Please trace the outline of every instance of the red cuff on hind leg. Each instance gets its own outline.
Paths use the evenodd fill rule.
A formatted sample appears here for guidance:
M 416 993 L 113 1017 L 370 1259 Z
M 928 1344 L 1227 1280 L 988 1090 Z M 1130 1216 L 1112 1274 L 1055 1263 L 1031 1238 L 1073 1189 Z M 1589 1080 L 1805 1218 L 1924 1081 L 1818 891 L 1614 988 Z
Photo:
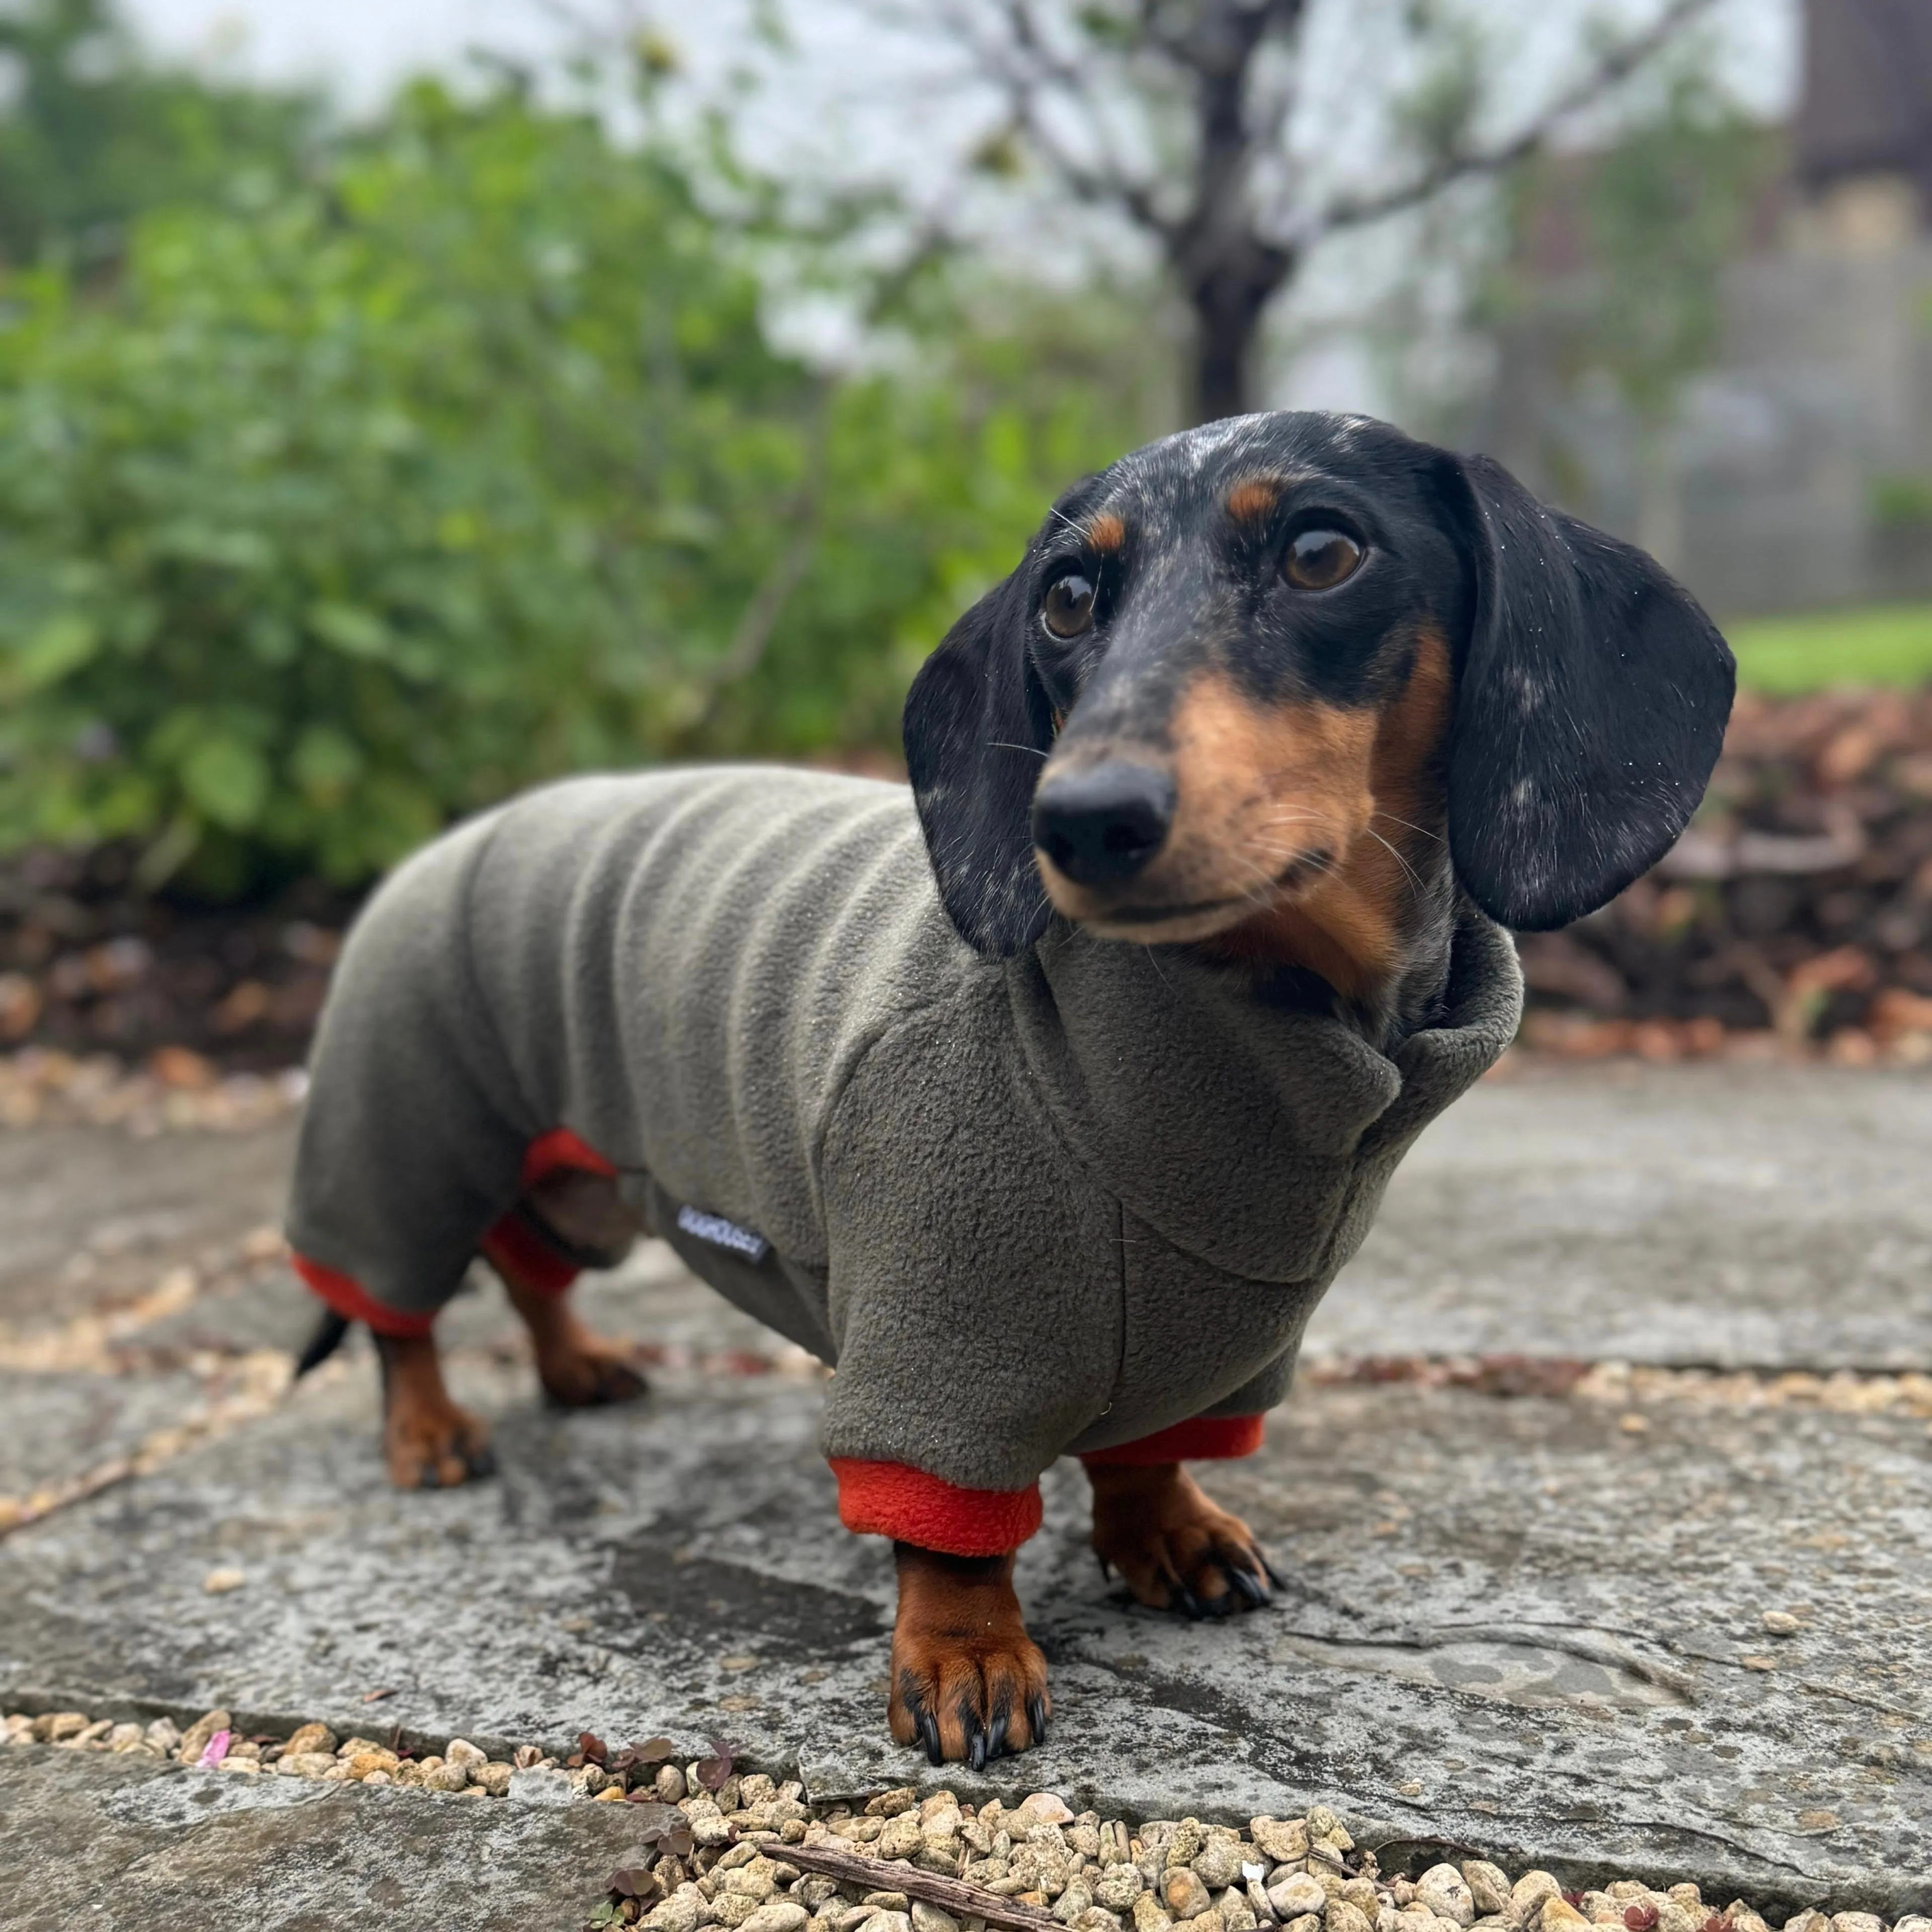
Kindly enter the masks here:
M 480 1246 L 484 1257 L 500 1273 L 513 1274 L 520 1285 L 544 1294 L 560 1294 L 568 1289 L 581 1270 L 579 1264 L 560 1252 L 521 1208 L 514 1208 L 491 1227 Z M 527 1191 L 553 1173 L 575 1169 L 608 1178 L 616 1175 L 617 1168 L 569 1130 L 558 1127 L 532 1141 L 525 1151 L 520 1174 L 520 1186 Z
M 561 1254 L 543 1235 L 521 1209 L 513 1209 L 491 1228 L 480 1245 L 482 1255 L 500 1274 L 514 1277 L 517 1284 L 544 1294 L 561 1294 L 572 1286 L 581 1270 L 578 1264 Z
M 419 1339 L 431 1333 L 436 1312 L 412 1313 L 395 1310 L 374 1299 L 352 1276 L 292 1252 L 291 1266 L 310 1289 L 337 1312 L 350 1320 L 362 1322 L 374 1334 L 399 1340 Z
M 976 1490 L 959 1486 L 908 1465 L 834 1456 L 828 1460 L 838 1484 L 840 1521 L 854 1533 L 882 1535 L 931 1551 L 963 1557 L 986 1557 L 1008 1554 L 1029 1539 L 1040 1528 L 1042 1508 L 1037 1483 L 1018 1491 Z

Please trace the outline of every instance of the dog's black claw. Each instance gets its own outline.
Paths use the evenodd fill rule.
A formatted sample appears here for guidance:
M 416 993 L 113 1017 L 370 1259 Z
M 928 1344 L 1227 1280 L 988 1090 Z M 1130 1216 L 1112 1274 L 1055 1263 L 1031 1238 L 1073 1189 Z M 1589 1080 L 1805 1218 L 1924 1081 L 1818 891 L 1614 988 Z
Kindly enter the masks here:
M 1284 1589 L 1287 1587 L 1286 1580 L 1276 1569 L 1264 1552 L 1257 1549 L 1256 1554 L 1270 1584 L 1276 1589 Z
M 464 1453 L 464 1460 L 470 1475 L 478 1479 L 490 1478 L 496 1474 L 497 1465 L 493 1448 L 485 1444 Z
M 1028 1699 L 1027 1714 L 1033 1742 L 1035 1745 L 1044 1744 L 1047 1738 L 1047 1714 L 1043 1697 L 1036 1695 Z
M 936 1766 L 943 1764 L 944 1759 L 936 1719 L 929 1710 L 922 1708 L 918 1712 L 916 1720 L 920 1740 L 932 1764 Z
M 1201 1620 L 1206 1613 L 1202 1604 L 1186 1586 L 1176 1582 L 1172 1587 L 1171 1606 L 1178 1609 L 1192 1620 Z
M 967 1722 L 968 1751 L 967 1761 L 970 1768 L 976 1772 L 983 1771 L 988 1759 L 988 1740 L 986 1732 L 980 1727 L 976 1718 L 969 1717 Z
M 1112 1566 L 1106 1558 L 1096 1552 L 1096 1558 L 1104 1580 L 1111 1581 L 1113 1575 Z
M 425 1460 L 420 1465 L 418 1487 L 435 1489 L 442 1486 L 440 1468 L 435 1460 Z
M 1271 1600 L 1267 1588 L 1253 1573 L 1238 1564 L 1226 1567 L 1226 1573 L 1233 1586 L 1246 1600 L 1250 1606 L 1258 1607 L 1266 1606 Z
M 1010 1724 L 1010 1712 L 1003 1706 L 995 1712 L 986 1736 L 986 1756 L 988 1760 L 997 1758 L 1005 1753 Z

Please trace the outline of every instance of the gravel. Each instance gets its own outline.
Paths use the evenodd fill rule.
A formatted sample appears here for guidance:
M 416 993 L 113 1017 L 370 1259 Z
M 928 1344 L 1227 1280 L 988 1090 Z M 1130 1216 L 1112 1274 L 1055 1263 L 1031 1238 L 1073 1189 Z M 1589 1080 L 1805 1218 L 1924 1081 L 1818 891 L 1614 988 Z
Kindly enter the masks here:
M 1244 1829 L 1192 1818 L 1131 1821 L 1075 1813 L 1054 1793 L 1032 1793 L 1011 1808 L 902 1787 L 864 1801 L 808 1804 L 800 1783 L 698 1762 L 679 1767 L 665 1739 L 614 1752 L 586 1733 L 567 1757 L 526 1744 L 496 1757 L 460 1736 L 425 1753 L 308 1723 L 284 1737 L 236 1735 L 231 1712 L 216 1708 L 182 1730 L 166 1716 L 144 1724 L 70 1712 L 9 1714 L 0 1720 L 0 1749 L 76 1750 L 140 1754 L 215 1774 L 402 1786 L 437 1800 L 632 1804 L 645 1846 L 586 1921 L 591 1931 L 640 1924 L 652 1932 L 988 1932 L 985 1918 L 918 1896 L 934 1876 L 975 1887 L 988 1900 L 1036 1910 L 1072 1932 L 1768 1932 L 1772 1924 L 1744 1900 L 1706 1900 L 1693 1882 L 1658 1888 L 1626 1878 L 1579 1892 L 1542 1870 L 1512 1876 L 1494 1863 L 1392 1858 L 1387 1871 L 1330 1808 L 1318 1804 L 1300 1818 L 1256 1817 Z M 814 1846 L 901 1864 L 904 1890 L 839 1881 L 788 1862 L 787 1845 Z M 1932 1932 L 1932 1918 L 1802 1910 L 1783 1921 L 1785 1932 Z

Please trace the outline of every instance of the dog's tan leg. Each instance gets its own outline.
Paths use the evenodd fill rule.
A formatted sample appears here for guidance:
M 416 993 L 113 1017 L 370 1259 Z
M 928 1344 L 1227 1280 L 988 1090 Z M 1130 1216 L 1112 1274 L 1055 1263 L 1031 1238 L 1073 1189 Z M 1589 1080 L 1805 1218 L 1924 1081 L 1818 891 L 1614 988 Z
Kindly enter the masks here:
M 530 1335 L 541 1384 L 551 1400 L 567 1407 L 601 1406 L 633 1400 L 648 1391 L 635 1350 L 629 1344 L 599 1336 L 582 1324 L 570 1303 L 568 1294 L 538 1288 L 518 1279 L 514 1269 L 500 1262 L 493 1262 L 504 1283 L 510 1300 Z
M 980 1558 L 952 1557 L 900 1543 L 894 1544 L 900 1594 L 892 1652 L 889 1724 L 898 1743 L 922 1744 L 932 1763 L 964 1760 L 977 1770 L 991 1758 L 1044 1742 L 1051 1706 L 1045 1658 L 1027 1634 L 1012 1582 L 1013 1556 Z
M 406 1339 L 377 1336 L 376 1340 L 382 1371 L 385 1408 L 384 1439 L 388 1472 L 393 1484 L 401 1488 L 452 1486 L 494 1472 L 486 1424 L 452 1401 L 442 1380 L 437 1346 L 432 1336 Z
M 1246 1523 L 1212 1502 L 1178 1462 L 1144 1466 L 1088 1465 L 1094 1504 L 1093 1546 L 1104 1566 L 1118 1569 L 1137 1600 L 1153 1608 L 1180 1610 L 1190 1616 L 1221 1615 L 1267 1604 L 1271 1582 L 1280 1582 Z

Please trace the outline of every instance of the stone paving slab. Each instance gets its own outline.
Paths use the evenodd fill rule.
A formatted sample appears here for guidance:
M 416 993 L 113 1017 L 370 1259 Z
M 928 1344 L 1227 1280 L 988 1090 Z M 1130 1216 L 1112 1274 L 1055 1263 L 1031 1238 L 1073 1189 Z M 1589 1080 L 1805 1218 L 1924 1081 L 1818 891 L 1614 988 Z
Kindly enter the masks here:
M 195 1377 L 182 1372 L 133 1377 L 88 1372 L 31 1375 L 0 1371 L 0 1497 L 23 1497 L 133 1452 L 152 1433 L 166 1426 L 199 1398 L 201 1386 Z
M 1514 1353 L 1732 1366 L 1924 1368 L 1932 1362 L 1932 1076 L 1813 1066 L 1615 1064 L 1530 1069 L 1484 1082 L 1426 1130 L 1394 1178 L 1378 1225 L 1313 1318 L 1308 1350 L 1348 1354 Z
M 1640 1432 L 1606 1405 L 1442 1390 L 1321 1388 L 1297 1394 L 1260 1458 L 1210 1480 L 1270 1540 L 1292 1580 L 1280 1610 L 1224 1625 L 1190 1626 L 1115 1601 L 1084 1549 L 1084 1483 L 1064 1467 L 1049 1474 L 1047 1528 L 1022 1556 L 1022 1592 L 1054 1670 L 1058 1717 L 1052 1744 L 986 1780 L 946 1772 L 956 1789 L 1048 1788 L 1145 1815 L 1246 1816 L 1327 1798 L 1382 1836 L 1448 1839 L 1520 1867 L 1700 1881 L 1709 1895 L 1899 1911 L 1932 1904 L 1932 1724 L 1926 1707 L 1932 1480 L 1923 1424 L 1898 1418 L 1654 1406 Z M 107 1716 L 230 1707 L 245 1726 L 316 1717 L 346 1729 L 567 1744 L 578 1727 L 700 1743 L 718 1731 L 772 1767 L 796 1765 L 818 1796 L 939 1778 L 886 1738 L 881 1719 L 892 1583 L 884 1546 L 842 1532 L 814 1442 L 820 1390 L 805 1381 L 672 1376 L 643 1408 L 563 1418 L 536 1408 L 519 1378 L 486 1360 L 458 1364 L 463 1393 L 498 1418 L 501 1480 L 454 1493 L 396 1497 L 381 1482 L 370 1378 L 345 1368 L 250 1430 L 0 1544 L 0 1684 L 7 1695 Z M 245 1586 L 211 1598 L 201 1581 L 216 1566 L 241 1568 Z M 1793 1610 L 1802 1632 L 1780 1642 L 1759 1621 L 1768 1608 Z
M 117 1129 L 70 1125 L 0 1132 L 0 1324 L 36 1327 L 134 1299 L 170 1268 L 280 1219 L 295 1126 L 286 1120 L 246 1135 L 174 1132 L 144 1138 Z
M 571 1932 L 602 1898 L 604 1877 L 638 1850 L 634 1828 L 607 1806 L 540 1807 L 497 1802 L 434 1802 L 409 1791 L 200 1774 L 148 1760 L 64 1752 L 0 1752 L 0 1922 L 11 1932 L 70 1932 L 80 1925 L 142 1932 L 200 1932 L 244 1924 L 268 1932 L 382 1932 L 460 1926 L 467 1932 Z

